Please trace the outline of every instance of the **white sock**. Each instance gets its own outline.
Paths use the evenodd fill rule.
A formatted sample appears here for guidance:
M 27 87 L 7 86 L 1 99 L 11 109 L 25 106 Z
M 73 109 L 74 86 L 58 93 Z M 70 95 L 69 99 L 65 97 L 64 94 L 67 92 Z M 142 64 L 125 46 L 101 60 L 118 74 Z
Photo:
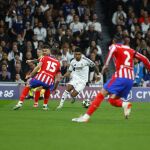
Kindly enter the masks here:
M 43 104 L 44 108 L 45 107 L 49 106 L 47 104 Z
M 86 114 L 85 115 L 84 113 L 83 118 L 88 119 L 90 118 L 90 115 Z
M 63 105 L 65 100 L 66 100 L 67 96 L 68 96 L 69 92 L 65 90 L 63 94 L 62 95 L 61 102 L 60 100 L 60 105 Z
M 24 102 L 20 101 L 19 100 L 18 105 L 22 105 L 23 103 Z
M 122 105 L 123 108 L 129 103 L 127 102 L 123 102 Z

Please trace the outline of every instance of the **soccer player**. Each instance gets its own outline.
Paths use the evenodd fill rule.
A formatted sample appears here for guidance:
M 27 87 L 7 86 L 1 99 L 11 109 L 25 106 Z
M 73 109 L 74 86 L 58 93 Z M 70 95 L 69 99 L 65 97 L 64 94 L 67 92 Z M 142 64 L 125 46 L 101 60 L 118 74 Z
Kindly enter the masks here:
M 28 86 L 25 86 L 25 87 L 22 92 L 20 98 L 19 102 L 17 104 L 14 108 L 14 110 L 16 110 L 22 107 L 24 100 L 28 93 L 30 89 L 30 88 L 34 88 L 38 87 L 41 90 L 43 87 L 45 90 L 44 96 L 44 100 L 43 109 L 46 110 L 48 109 L 47 103 L 48 105 L 48 100 L 50 95 L 50 91 L 54 90 L 56 89 L 59 82 L 60 76 L 60 65 L 59 61 L 49 56 L 43 56 L 40 60 L 38 64 L 30 74 L 25 77 L 27 78 L 31 78 L 31 79 Z M 45 51 L 45 52 L 49 50 L 49 48 L 50 47 L 47 46 L 43 47 L 43 51 Z M 57 78 L 57 80 L 54 87 L 55 78 Z M 40 68 L 40 72 L 38 72 L 39 70 Z
M 75 97 L 85 88 L 87 81 L 88 83 L 89 66 L 94 67 L 97 74 L 97 80 L 101 79 L 100 78 L 98 69 L 96 67 L 94 62 L 93 62 L 89 59 L 84 56 L 82 56 L 82 53 L 80 48 L 76 48 L 74 57 L 75 57 L 71 62 L 69 67 L 69 71 L 61 78 L 64 78 L 70 76 L 71 76 L 71 80 L 70 81 L 67 85 L 66 89 L 62 95 L 62 97 L 59 106 L 58 105 L 57 109 L 61 109 L 63 107 L 64 103 L 67 98 L 67 97 L 70 92 L 71 97 L 73 98 L 73 102 L 75 101 Z
M 146 57 L 139 53 L 134 50 L 128 46 L 127 45 L 119 44 L 112 44 L 109 48 L 109 52 L 102 70 L 102 75 L 108 68 L 109 63 L 112 57 L 115 63 L 116 71 L 112 76 L 111 79 L 106 82 L 101 90 L 97 95 L 91 104 L 86 113 L 78 118 L 73 118 L 72 121 L 77 122 L 86 122 L 90 119 L 91 115 L 95 112 L 100 105 L 106 95 L 110 94 L 109 101 L 112 106 L 118 107 L 122 107 L 124 110 L 124 115 L 126 119 L 127 119 L 130 114 L 131 110 L 131 106 L 132 106 L 130 102 L 124 102 L 120 99 L 123 98 L 125 98 L 126 99 L 133 85 L 134 75 L 133 67 L 134 65 L 134 61 L 133 63 L 134 58 L 136 58 L 144 63 L 148 70 L 150 70 L 150 62 Z

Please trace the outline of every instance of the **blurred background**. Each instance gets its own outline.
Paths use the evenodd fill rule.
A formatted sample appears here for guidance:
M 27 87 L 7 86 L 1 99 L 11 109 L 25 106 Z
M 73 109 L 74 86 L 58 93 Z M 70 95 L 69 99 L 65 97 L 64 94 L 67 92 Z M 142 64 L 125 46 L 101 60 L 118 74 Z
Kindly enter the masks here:
M 51 54 L 61 62 L 61 70 L 62 74 L 65 74 L 69 66 L 71 60 L 74 56 L 74 51 L 76 47 L 80 47 L 83 51 L 84 55 L 96 63 L 97 68 L 101 71 L 105 58 L 108 52 L 108 47 L 111 43 L 115 43 L 115 37 L 129 37 L 125 42 L 137 51 L 143 54 L 150 59 L 150 1 L 146 0 L 72 0 L 0 0 L 0 82 L 10 82 L 23 83 L 25 80 L 25 76 L 33 70 L 36 64 L 32 63 L 27 64 L 25 60 L 31 59 L 35 59 L 39 57 L 39 54 L 43 44 L 48 44 L 51 48 Z M 135 65 L 134 69 L 136 77 L 134 82 L 134 86 L 139 86 L 150 87 L 150 74 L 140 61 L 134 59 Z M 94 70 L 90 67 L 88 86 L 98 86 L 103 84 L 111 75 L 114 70 L 114 66 L 110 63 L 110 68 L 108 73 L 102 77 L 100 82 L 96 83 Z M 64 84 L 70 80 L 66 78 L 60 83 Z

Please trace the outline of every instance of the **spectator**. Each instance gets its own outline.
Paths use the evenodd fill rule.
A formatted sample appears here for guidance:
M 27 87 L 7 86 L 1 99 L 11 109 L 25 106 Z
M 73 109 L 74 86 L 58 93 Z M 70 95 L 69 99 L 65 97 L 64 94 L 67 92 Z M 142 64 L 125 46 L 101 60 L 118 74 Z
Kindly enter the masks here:
M 138 61 L 139 60 L 135 58 L 134 61 L 134 73 L 135 75 L 134 86 L 141 86 L 142 85 L 143 73 L 143 64 Z
M 79 20 L 79 16 L 77 15 L 75 15 L 73 21 L 70 25 L 70 28 L 73 34 L 76 35 L 80 35 L 82 33 L 83 29 L 83 25 Z
M 123 16 L 126 20 L 127 16 L 122 7 L 122 5 L 118 5 L 117 10 L 117 11 L 113 13 L 112 22 L 114 25 L 117 25 L 119 17 L 122 16 Z
M 98 16 L 97 18 L 97 14 L 93 14 L 92 20 L 93 19 L 92 23 L 94 26 L 94 30 L 100 33 L 102 32 L 102 28 L 101 25 L 97 20 Z
M 23 71 L 22 72 L 22 68 L 21 63 L 16 63 L 16 64 L 13 71 L 12 72 L 12 80 L 15 81 L 16 74 L 21 74 L 19 75 L 23 78 L 21 79 L 24 79 L 25 75 Z
M 92 23 L 90 20 L 88 15 L 84 15 L 84 16 L 83 29 L 86 30 L 90 29 L 89 28 L 89 27 Z
M 72 33 L 70 29 L 67 29 L 66 32 L 66 34 L 62 36 L 61 41 L 62 44 L 67 43 L 69 43 L 70 46 L 73 41 Z
M 31 14 L 33 14 L 34 13 L 36 8 L 39 4 L 40 3 L 36 0 L 29 0 L 26 2 L 27 6 L 29 6 L 31 9 Z
M 15 82 L 19 84 L 23 84 L 24 82 L 21 78 L 20 74 L 16 74 L 15 78 Z
M 100 34 L 96 31 L 94 30 L 94 26 L 93 25 L 89 25 L 89 29 L 86 31 L 84 31 L 82 36 L 83 40 L 84 48 L 86 48 L 90 45 L 91 41 L 95 41 L 97 44 L 99 39 L 100 41 L 101 37 Z
M 102 55 L 102 51 L 99 45 L 97 45 L 95 41 L 91 41 L 90 45 L 87 49 L 86 52 L 86 56 L 89 56 L 92 51 L 93 53 L 93 50 L 97 49 L 97 55 L 100 55 L 98 56 Z
M 11 79 L 11 73 L 8 71 L 8 69 L 7 69 L 7 64 L 4 63 L 1 65 L 1 71 L 0 71 L 0 75 L 2 75 L 4 73 L 5 74 L 6 73 L 6 75 L 8 77 L 9 80 Z M 4 72 L 6 72 L 4 73 Z
M 73 20 L 73 19 L 75 15 L 75 9 L 71 9 L 71 11 L 66 17 L 66 23 L 69 24 L 74 21 Z
M 40 40 L 44 42 L 46 38 L 47 34 L 47 30 L 46 30 L 44 26 L 43 28 L 43 23 L 39 21 L 38 23 L 38 27 L 34 28 L 34 33 L 37 37 L 37 40 L 40 41 Z
M 14 59 L 15 58 L 15 54 L 18 54 L 19 56 L 20 61 L 22 61 L 23 55 L 18 49 L 17 43 L 15 42 L 14 41 L 12 48 L 13 49 L 9 52 L 8 57 L 9 62 L 10 61 Z
M 40 7 L 43 14 L 46 10 L 50 9 L 49 8 L 49 4 L 48 6 L 47 0 L 42 0 Z
M 71 9 L 75 9 L 75 4 L 71 1 L 73 0 L 65 0 L 65 3 L 63 3 L 62 7 L 64 15 L 67 16 L 71 11 Z
M 148 17 L 147 17 L 143 20 L 145 21 L 141 24 L 141 28 L 144 35 L 144 37 L 146 33 L 150 27 L 150 22 Z
M 12 24 L 12 27 L 11 32 L 13 37 L 12 40 L 16 40 L 18 34 L 21 34 L 24 39 L 25 35 L 25 28 L 23 23 L 23 19 L 22 16 L 18 15 L 17 17 L 17 21 Z

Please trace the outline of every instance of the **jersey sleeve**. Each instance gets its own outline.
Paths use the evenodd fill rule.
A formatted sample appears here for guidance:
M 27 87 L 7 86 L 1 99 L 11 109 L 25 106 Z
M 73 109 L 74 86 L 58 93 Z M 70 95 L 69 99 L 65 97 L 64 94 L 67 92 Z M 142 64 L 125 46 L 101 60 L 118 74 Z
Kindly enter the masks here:
M 43 63 L 44 62 L 46 57 L 42 57 L 38 59 L 38 61 Z
M 83 59 L 85 59 L 87 64 L 87 66 L 94 67 L 95 65 L 95 63 L 91 60 L 88 58 L 84 56 Z
M 135 58 L 136 58 L 143 62 L 146 68 L 150 71 L 150 60 L 149 62 L 148 58 L 141 54 L 137 52 L 135 54 Z
M 73 65 L 71 60 L 71 62 L 68 70 L 71 72 L 73 71 Z
M 116 50 L 116 46 L 114 44 L 109 47 L 109 52 L 107 56 L 105 61 L 105 65 L 108 65 L 113 55 L 113 54 Z

